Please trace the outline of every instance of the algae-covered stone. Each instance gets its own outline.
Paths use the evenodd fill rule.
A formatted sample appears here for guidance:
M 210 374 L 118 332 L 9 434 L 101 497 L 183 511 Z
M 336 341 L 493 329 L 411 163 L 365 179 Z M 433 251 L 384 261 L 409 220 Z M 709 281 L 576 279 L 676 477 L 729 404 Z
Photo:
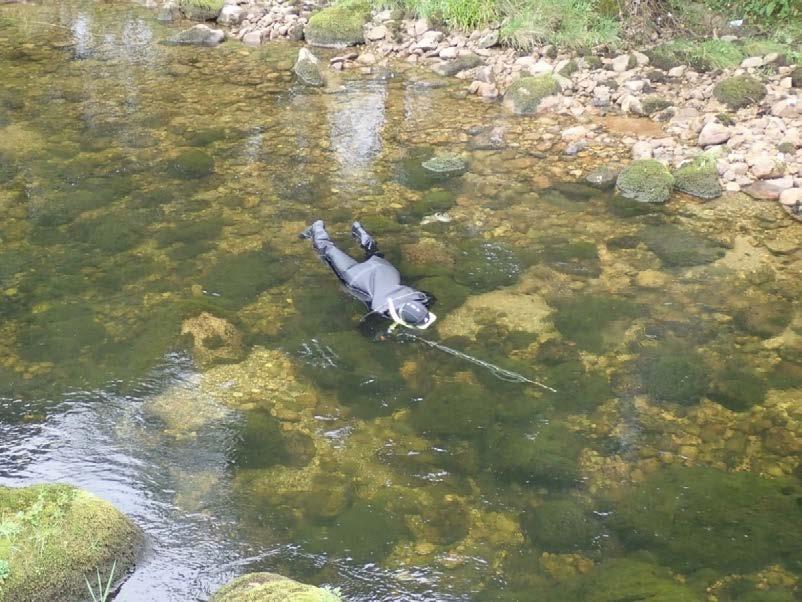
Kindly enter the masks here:
M 649 159 L 635 161 L 628 166 L 619 174 L 616 184 L 618 190 L 623 197 L 645 203 L 663 203 L 669 198 L 674 182 L 674 178 L 666 167 L 658 161 Z
M 36 485 L 23 488 L 0 487 L 0 564 L 7 567 L 5 578 L 0 580 L 0 599 L 8 601 L 44 602 L 54 600 L 85 600 L 87 595 L 85 577 L 96 583 L 96 571 L 100 571 L 104 584 L 114 568 L 114 583 L 126 576 L 138 557 L 143 541 L 142 533 L 129 519 L 110 504 L 89 493 L 67 485 Z
M 802 551 L 798 543 L 802 538 L 802 490 L 797 482 L 781 478 L 767 479 L 750 472 L 728 473 L 705 467 L 686 468 L 676 464 L 662 468 L 643 482 L 633 486 L 629 494 L 619 502 L 610 522 L 627 546 L 633 549 L 647 549 L 657 555 L 660 562 L 678 571 L 687 572 L 703 568 L 712 568 L 726 574 L 757 571 L 772 563 L 779 563 L 794 571 L 802 568 Z
M 362 0 L 346 0 L 324 9 L 312 15 L 304 30 L 305 39 L 310 45 L 315 46 L 333 48 L 342 48 L 364 43 L 363 26 L 370 17 L 370 4 Z
M 262 572 L 247 574 L 232 581 L 217 591 L 212 597 L 210 602 L 342 602 L 342 599 L 336 590 L 326 589 L 300 583 L 291 579 L 273 573 Z
M 708 390 L 708 370 L 701 355 L 693 348 L 674 341 L 663 341 L 656 347 L 644 351 L 638 361 L 638 366 L 643 389 L 653 400 L 660 402 L 665 401 L 688 405 L 697 403 Z
M 568 498 L 559 500 L 548 501 L 526 513 L 522 521 L 524 531 L 532 542 L 542 550 L 555 553 L 568 553 L 586 551 L 598 546 L 604 531 L 601 523 L 576 500 Z
M 168 171 L 175 176 L 184 179 L 194 179 L 204 177 L 210 175 L 214 169 L 214 160 L 207 154 L 197 149 L 193 149 L 182 153 L 169 164 Z
M 593 170 L 585 176 L 585 181 L 590 185 L 601 190 L 611 190 L 614 188 L 619 172 L 619 171 L 609 166 L 605 166 Z
M 712 91 L 716 99 L 725 104 L 732 110 L 736 110 L 750 106 L 758 103 L 765 98 L 767 91 L 766 86 L 758 80 L 750 76 L 742 75 L 725 79 L 718 83 Z
M 442 436 L 476 437 L 483 434 L 492 422 L 495 415 L 495 410 L 488 394 L 481 386 L 458 383 L 450 383 L 437 387 L 415 406 L 411 418 L 412 423 L 417 430 L 423 433 Z
M 673 103 L 663 97 L 657 96 L 648 96 L 641 101 L 642 110 L 645 115 L 651 115 L 659 112 L 673 105 Z
M 457 255 L 454 279 L 460 284 L 467 286 L 475 291 L 488 291 L 503 286 L 513 284 L 518 278 L 522 270 L 521 260 L 517 252 L 508 245 L 472 239 L 462 244 Z
M 746 366 L 736 366 L 730 365 L 716 372 L 712 379 L 711 388 L 708 394 L 711 399 L 734 411 L 744 411 L 755 405 L 762 403 L 766 396 L 768 385 L 766 381 Z
M 315 56 L 306 48 L 301 48 L 293 70 L 300 82 L 308 86 L 317 87 L 323 86 L 325 82 L 323 75 L 321 71 L 319 59 Z
M 225 3 L 225 0 L 178 0 L 179 11 L 188 19 L 198 21 L 204 21 L 215 20 L 219 15 Z
M 563 486 L 575 483 L 579 479 L 578 457 L 583 445 L 576 435 L 559 422 L 545 422 L 532 425 L 530 429 L 495 428 L 488 433 L 485 453 L 486 463 L 495 473 L 527 483 L 540 482 Z
M 504 97 L 504 106 L 513 113 L 521 115 L 527 115 L 536 113 L 542 99 L 560 92 L 560 85 L 554 77 L 548 74 L 536 77 L 524 77 L 513 83 L 507 91 Z
M 597 294 L 586 294 L 573 296 L 556 300 L 552 303 L 557 311 L 554 317 L 554 323 L 557 329 L 562 335 L 575 342 L 580 348 L 597 353 L 603 351 L 608 341 L 612 342 L 617 337 L 609 338 L 608 327 L 617 322 L 628 322 L 642 313 L 641 307 L 627 298 Z
M 683 165 L 674 172 L 675 188 L 680 191 L 707 200 L 713 199 L 720 196 L 722 192 L 715 158 L 704 154 L 699 156 L 690 162 Z
M 421 164 L 424 169 L 438 174 L 449 175 L 458 175 L 463 173 L 467 170 L 467 165 L 464 159 L 458 155 L 451 153 L 439 154 L 425 161 Z
M 581 578 L 576 594 L 576 598 L 588 602 L 632 601 L 645 602 L 703 602 L 707 598 L 674 579 L 666 568 L 636 559 L 622 558 L 607 561 L 597 566 L 589 573 Z
M 773 299 L 769 302 L 751 305 L 740 309 L 734 313 L 734 323 L 740 330 L 762 338 L 769 338 L 780 334 L 791 322 L 793 315 L 792 305 L 786 301 L 779 299 Z
M 700 265 L 713 262 L 724 256 L 725 250 L 721 244 L 717 242 L 673 224 L 665 224 L 656 226 L 648 226 L 641 232 L 640 236 L 652 252 L 656 254 L 667 267 L 678 267 Z
M 292 264 L 270 249 L 265 248 L 259 251 L 253 251 L 236 255 L 225 256 L 212 266 L 203 281 L 204 290 L 213 295 L 212 301 L 226 307 L 235 308 L 241 307 L 252 301 L 264 290 L 280 285 L 292 276 L 294 270 Z

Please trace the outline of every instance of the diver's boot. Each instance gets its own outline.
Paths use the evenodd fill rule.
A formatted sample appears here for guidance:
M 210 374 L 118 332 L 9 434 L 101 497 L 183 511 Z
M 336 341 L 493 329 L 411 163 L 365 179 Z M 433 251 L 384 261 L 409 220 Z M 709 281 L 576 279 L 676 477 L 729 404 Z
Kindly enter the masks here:
M 360 246 L 365 252 L 367 256 L 371 256 L 377 254 L 378 250 L 377 244 L 371 235 L 363 227 L 360 222 L 356 221 L 352 224 L 352 236 L 355 241 L 357 241 Z
M 310 225 L 301 232 L 298 236 L 299 239 L 306 240 L 313 238 L 313 232 L 318 222 L 322 228 L 324 224 L 321 220 L 317 220 Z

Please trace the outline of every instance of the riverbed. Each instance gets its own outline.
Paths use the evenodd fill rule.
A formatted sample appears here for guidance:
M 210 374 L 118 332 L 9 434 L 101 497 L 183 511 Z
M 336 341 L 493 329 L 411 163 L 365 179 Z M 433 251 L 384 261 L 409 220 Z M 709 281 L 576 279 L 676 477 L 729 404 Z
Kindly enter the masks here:
M 800 576 L 802 409 L 801 227 L 774 205 L 733 194 L 705 204 L 677 194 L 664 206 L 630 202 L 582 183 L 586 172 L 630 155 L 617 143 L 569 158 L 555 147 L 569 122 L 553 117 L 514 117 L 497 104 L 466 96 L 463 84 L 408 65 L 331 74 L 326 89 L 305 88 L 291 74 L 299 46 L 283 42 L 252 49 L 233 41 L 216 48 L 183 48 L 161 44 L 183 25 L 160 24 L 152 12 L 125 2 L 60 1 L 0 8 L 0 485 L 66 481 L 96 493 L 130 515 L 149 536 L 144 561 L 120 589 L 117 600 L 203 600 L 233 576 L 261 569 L 340 589 L 347 600 L 759 600 L 793 600 Z M 333 237 L 355 255 L 349 224 L 359 218 L 409 282 L 435 296 L 438 324 L 423 335 L 482 361 L 478 364 L 397 336 L 380 343 L 361 321 L 364 313 L 297 234 L 316 217 L 325 220 Z M 466 169 L 447 175 L 426 170 L 422 163 L 445 154 L 462 158 Z M 237 336 L 206 341 L 204 357 L 191 334 L 216 323 Z M 490 364 L 544 383 L 557 392 L 499 378 Z

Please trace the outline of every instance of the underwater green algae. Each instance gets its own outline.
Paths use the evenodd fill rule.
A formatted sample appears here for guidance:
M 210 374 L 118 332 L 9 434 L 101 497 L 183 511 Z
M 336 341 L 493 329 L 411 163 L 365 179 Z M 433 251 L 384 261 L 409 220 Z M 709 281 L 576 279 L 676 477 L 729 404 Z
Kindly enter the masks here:
M 548 501 L 528 512 L 523 519 L 524 530 L 534 545 L 548 552 L 565 553 L 589 551 L 601 545 L 601 541 L 604 536 L 604 530 L 600 521 L 576 500 L 568 498 Z
M 555 300 L 552 304 L 556 309 L 554 320 L 556 328 L 567 338 L 575 342 L 580 348 L 597 353 L 601 352 L 610 344 L 614 342 L 605 338 L 605 329 L 617 321 L 629 321 L 643 313 L 643 309 L 633 300 L 623 297 L 600 294 L 587 294 L 574 296 Z
M 664 341 L 652 348 L 644 349 L 637 363 L 638 371 L 641 379 L 643 391 L 657 402 L 671 402 L 686 405 L 697 403 L 708 390 L 709 371 L 703 358 L 698 351 L 678 341 Z
M 775 562 L 797 571 L 802 563 L 798 542 L 802 534 L 802 490 L 796 481 L 783 479 L 767 479 L 751 473 L 728 473 L 705 467 L 690 468 L 669 465 L 636 487 L 619 505 L 610 523 L 631 549 L 646 548 L 655 553 L 663 564 L 683 572 L 706 568 L 729 572 L 750 571 Z

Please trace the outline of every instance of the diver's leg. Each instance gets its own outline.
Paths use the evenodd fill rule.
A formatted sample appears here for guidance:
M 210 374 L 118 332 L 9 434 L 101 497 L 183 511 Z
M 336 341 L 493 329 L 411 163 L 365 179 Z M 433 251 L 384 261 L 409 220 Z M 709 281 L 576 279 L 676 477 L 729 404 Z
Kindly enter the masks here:
M 346 273 L 348 269 L 357 263 L 357 261 L 339 249 L 338 249 L 326 230 L 322 220 L 317 220 L 309 228 L 309 236 L 312 240 L 312 244 L 314 248 L 329 265 L 338 277 L 347 285 L 350 279 Z
M 352 236 L 359 244 L 365 253 L 365 260 L 375 255 L 379 255 L 378 246 L 375 240 L 363 227 L 360 222 L 355 221 L 352 226 Z

